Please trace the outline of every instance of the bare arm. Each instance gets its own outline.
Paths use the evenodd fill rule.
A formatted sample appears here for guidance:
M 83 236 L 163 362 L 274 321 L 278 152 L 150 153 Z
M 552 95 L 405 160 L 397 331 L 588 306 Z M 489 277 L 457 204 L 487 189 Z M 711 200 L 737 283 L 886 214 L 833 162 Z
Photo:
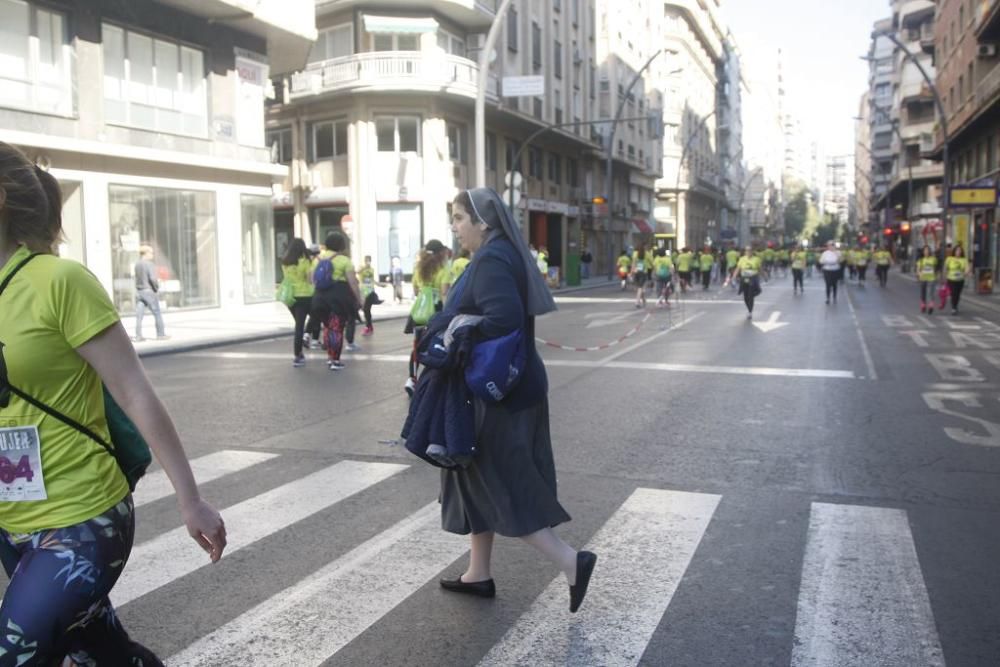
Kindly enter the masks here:
M 154 455 L 163 468 L 176 492 L 179 510 L 191 536 L 209 555 L 213 562 L 218 561 L 226 545 L 226 530 L 221 517 L 217 511 L 201 499 L 199 492 L 177 432 L 165 408 L 153 389 L 122 325 L 117 322 L 76 349 L 79 355 L 95 369 L 115 400 L 137 427 L 149 444 Z

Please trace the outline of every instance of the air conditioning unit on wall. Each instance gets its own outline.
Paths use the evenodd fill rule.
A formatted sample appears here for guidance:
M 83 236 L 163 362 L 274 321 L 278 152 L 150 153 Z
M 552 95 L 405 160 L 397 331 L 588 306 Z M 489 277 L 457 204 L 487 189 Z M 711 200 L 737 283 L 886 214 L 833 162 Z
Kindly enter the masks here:
M 996 57 L 997 53 L 997 45 L 992 43 L 982 43 L 977 46 L 977 56 L 980 58 L 989 58 Z

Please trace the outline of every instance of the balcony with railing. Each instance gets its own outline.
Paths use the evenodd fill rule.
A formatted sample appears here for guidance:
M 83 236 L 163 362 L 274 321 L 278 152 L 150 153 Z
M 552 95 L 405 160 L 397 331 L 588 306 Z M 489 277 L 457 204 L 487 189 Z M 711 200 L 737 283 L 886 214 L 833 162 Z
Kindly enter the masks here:
M 977 108 L 981 108 L 995 98 L 1000 91 L 1000 66 L 995 65 L 980 81 L 976 88 L 976 92 L 975 99 Z M 980 59 L 980 63 L 986 62 Z
M 476 99 L 479 66 L 472 60 L 458 56 L 438 53 L 402 52 L 365 52 L 310 64 L 304 71 L 294 74 L 291 79 L 290 96 L 292 100 L 335 92 L 407 92 L 444 93 Z M 491 74 L 487 86 L 487 99 L 495 102 L 498 98 L 498 87 L 496 77 Z
M 346 9 L 357 10 L 370 10 L 374 4 L 380 12 L 399 11 L 404 12 L 413 11 L 418 4 L 421 12 L 430 12 L 444 17 L 462 26 L 475 31 L 485 31 L 489 29 L 501 0 L 422 0 L 418 3 L 413 0 L 381 0 L 376 3 L 369 0 L 315 0 L 315 10 L 317 15 L 324 15 Z

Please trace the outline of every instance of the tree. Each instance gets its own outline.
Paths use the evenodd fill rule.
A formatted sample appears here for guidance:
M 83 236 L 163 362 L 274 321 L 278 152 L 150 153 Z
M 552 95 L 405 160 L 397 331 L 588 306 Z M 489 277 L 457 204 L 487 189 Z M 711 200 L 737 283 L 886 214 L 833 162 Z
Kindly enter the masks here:
M 785 190 L 788 196 L 787 203 L 785 207 L 785 230 L 786 238 L 793 239 L 809 238 L 822 223 L 822 219 L 806 184 L 798 180 L 790 180 L 785 183 Z

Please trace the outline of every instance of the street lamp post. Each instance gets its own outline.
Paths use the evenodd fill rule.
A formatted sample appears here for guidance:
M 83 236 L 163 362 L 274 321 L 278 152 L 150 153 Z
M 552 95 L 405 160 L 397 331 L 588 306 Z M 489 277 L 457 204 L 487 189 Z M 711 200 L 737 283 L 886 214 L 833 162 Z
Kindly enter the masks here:
M 716 112 L 715 108 L 699 120 L 695 127 L 695 129 L 688 138 L 683 148 L 678 164 L 675 186 L 675 202 L 676 208 L 675 217 L 677 221 L 679 232 L 680 214 L 680 176 L 686 156 L 694 139 L 699 135 L 701 129 Z M 684 208 L 686 213 L 687 207 Z
M 613 159 L 614 139 L 618 123 L 621 118 L 624 108 L 632 89 L 639 80 L 642 74 L 663 51 L 663 49 L 659 49 L 652 55 L 638 72 L 633 76 L 620 101 L 609 131 L 606 148 L 607 152 L 606 160 L 605 195 L 607 210 L 607 224 L 606 228 L 607 240 L 608 272 L 608 281 L 614 280 L 613 266 L 614 260 L 614 250 L 611 240 L 612 236 L 613 208 L 612 204 L 613 198 Z
M 947 124 L 947 118 L 941 96 L 933 80 L 928 74 L 923 66 L 916 57 L 892 32 L 882 31 L 875 31 L 872 36 L 876 38 L 880 36 L 884 36 L 895 44 L 917 68 L 931 90 L 940 119 L 943 134 L 942 147 L 942 159 L 944 167 L 942 178 L 943 199 L 942 206 L 942 221 L 943 243 L 947 242 L 948 234 L 949 218 L 948 214 L 949 210 L 950 196 L 948 143 L 949 135 Z
M 475 182 L 477 187 L 485 187 L 486 183 L 485 168 L 485 96 L 488 79 L 490 56 L 502 25 L 503 19 L 512 0 L 502 0 L 491 25 L 484 45 L 478 56 L 478 70 L 477 93 L 475 108 L 475 147 L 476 165 Z

